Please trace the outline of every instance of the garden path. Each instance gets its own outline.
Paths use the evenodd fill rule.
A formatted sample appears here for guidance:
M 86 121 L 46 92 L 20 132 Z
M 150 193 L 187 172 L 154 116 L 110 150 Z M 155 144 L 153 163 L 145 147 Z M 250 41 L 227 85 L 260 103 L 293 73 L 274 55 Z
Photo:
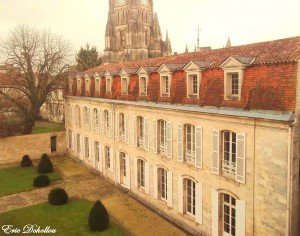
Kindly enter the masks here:
M 129 235 L 144 236 L 182 236 L 187 235 L 186 233 L 151 210 L 138 202 L 130 196 L 123 190 L 119 188 L 96 173 L 74 160 L 66 157 L 56 157 L 52 159 L 55 169 L 63 175 L 63 180 L 55 181 L 48 187 L 11 195 L 0 197 L 0 212 L 8 211 L 14 209 L 20 208 L 47 201 L 48 191 L 54 187 L 61 187 L 65 188 L 70 198 L 84 198 L 92 201 L 101 200 L 106 207 L 109 213 L 116 222 L 124 228 Z

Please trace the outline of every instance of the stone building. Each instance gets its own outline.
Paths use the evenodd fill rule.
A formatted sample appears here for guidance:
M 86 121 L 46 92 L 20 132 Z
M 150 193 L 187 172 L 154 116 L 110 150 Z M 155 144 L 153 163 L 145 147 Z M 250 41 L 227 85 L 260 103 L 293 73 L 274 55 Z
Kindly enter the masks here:
M 186 53 L 157 59 L 148 59 L 118 64 L 103 65 L 89 70 L 70 79 L 66 97 L 66 127 L 68 139 L 68 149 L 71 156 L 78 159 L 118 185 L 129 190 L 128 192 L 177 224 L 185 228 L 195 235 L 299 235 L 299 201 L 300 69 L 300 36 L 279 40 L 225 48 L 203 52 Z
M 103 63 L 113 63 L 157 57 L 171 55 L 172 51 L 170 41 L 167 33 L 165 41 L 163 40 L 157 14 L 153 12 L 153 0 L 109 0 L 109 8 L 108 17 L 105 34 L 105 48 L 103 58 Z

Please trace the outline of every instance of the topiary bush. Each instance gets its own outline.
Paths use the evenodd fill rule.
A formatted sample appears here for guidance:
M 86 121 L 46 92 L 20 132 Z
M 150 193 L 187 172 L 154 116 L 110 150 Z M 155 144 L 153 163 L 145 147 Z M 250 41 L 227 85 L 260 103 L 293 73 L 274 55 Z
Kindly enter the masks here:
M 49 173 L 53 171 L 53 165 L 49 158 L 47 154 L 44 153 L 41 157 L 41 159 L 38 166 L 38 173 Z
M 68 199 L 68 195 L 64 189 L 60 188 L 54 188 L 49 192 L 48 199 L 49 203 L 53 205 L 62 205 L 66 203 L 67 203 Z
M 20 166 L 23 167 L 28 167 L 32 166 L 32 162 L 29 156 L 28 155 L 24 155 L 21 162 Z
M 35 177 L 33 181 L 33 186 L 36 187 L 44 187 L 49 185 L 50 184 L 50 180 L 48 176 L 46 175 L 40 175 L 36 177 Z
M 88 221 L 89 225 L 89 229 L 92 231 L 103 231 L 108 228 L 109 224 L 109 216 L 107 211 L 104 205 L 98 200 L 97 200 L 94 205 L 91 209 L 89 215 Z

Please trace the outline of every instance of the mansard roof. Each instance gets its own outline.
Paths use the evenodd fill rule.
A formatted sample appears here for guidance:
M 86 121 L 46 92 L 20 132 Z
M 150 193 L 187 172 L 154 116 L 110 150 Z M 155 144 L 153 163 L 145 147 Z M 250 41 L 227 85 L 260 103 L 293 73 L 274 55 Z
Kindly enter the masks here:
M 234 58 L 242 63 L 248 63 L 254 59 L 252 65 L 296 62 L 300 59 L 300 36 L 287 38 L 272 41 L 262 42 L 251 44 L 226 48 L 217 49 L 209 51 L 203 51 L 187 53 L 164 57 L 146 59 L 135 61 L 131 61 L 115 64 L 102 65 L 85 71 L 88 72 L 95 73 L 94 72 L 110 70 L 120 70 L 124 68 L 131 69 L 129 68 L 152 67 L 159 67 L 163 64 L 185 64 L 185 65 L 191 61 L 202 61 L 215 62 L 210 64 L 209 68 L 219 68 L 222 63 L 230 57 Z

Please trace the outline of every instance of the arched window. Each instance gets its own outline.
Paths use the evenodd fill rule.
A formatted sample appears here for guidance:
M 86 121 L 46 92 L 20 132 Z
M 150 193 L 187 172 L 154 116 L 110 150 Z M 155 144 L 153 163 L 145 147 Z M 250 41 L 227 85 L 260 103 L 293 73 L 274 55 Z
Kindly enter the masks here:
M 79 127 L 81 127 L 81 114 L 80 107 L 77 105 L 76 104 L 75 111 L 76 115 L 75 113 L 76 125 Z
M 90 158 L 90 149 L 89 140 L 86 136 L 84 140 L 85 150 L 85 158 L 88 159 Z
M 158 129 L 159 151 L 161 154 L 166 155 L 167 153 L 167 122 L 164 120 L 159 120 L 158 123 Z
M 99 112 L 97 108 L 94 108 L 93 111 L 93 128 L 95 132 L 99 132 Z
M 236 168 L 236 133 L 229 131 L 223 131 L 222 134 L 223 150 L 222 167 L 222 171 L 224 175 L 226 175 L 235 176 Z
M 109 145 L 105 145 L 105 150 L 104 148 L 105 153 L 106 167 L 107 169 L 111 169 L 112 168 L 111 157 L 111 149 Z
M 157 169 L 158 173 L 158 196 L 161 200 L 166 201 L 167 201 L 168 197 L 168 187 L 167 170 L 163 168 L 159 168 Z
M 86 107 L 84 107 L 84 115 L 85 127 L 88 131 L 90 128 L 90 109 Z
M 128 174 L 127 172 L 126 174 L 126 153 L 122 151 L 120 153 L 120 163 L 119 161 L 120 165 L 120 178 L 121 184 L 126 184 L 124 185 L 128 184 L 126 182 L 127 179 L 126 178 Z
M 185 200 L 184 205 L 185 213 L 190 216 L 195 217 L 196 213 L 196 182 L 190 179 L 186 178 L 184 180 L 184 198 Z
M 145 161 L 141 159 L 138 159 L 137 162 L 137 177 L 138 187 L 144 189 L 145 189 Z

